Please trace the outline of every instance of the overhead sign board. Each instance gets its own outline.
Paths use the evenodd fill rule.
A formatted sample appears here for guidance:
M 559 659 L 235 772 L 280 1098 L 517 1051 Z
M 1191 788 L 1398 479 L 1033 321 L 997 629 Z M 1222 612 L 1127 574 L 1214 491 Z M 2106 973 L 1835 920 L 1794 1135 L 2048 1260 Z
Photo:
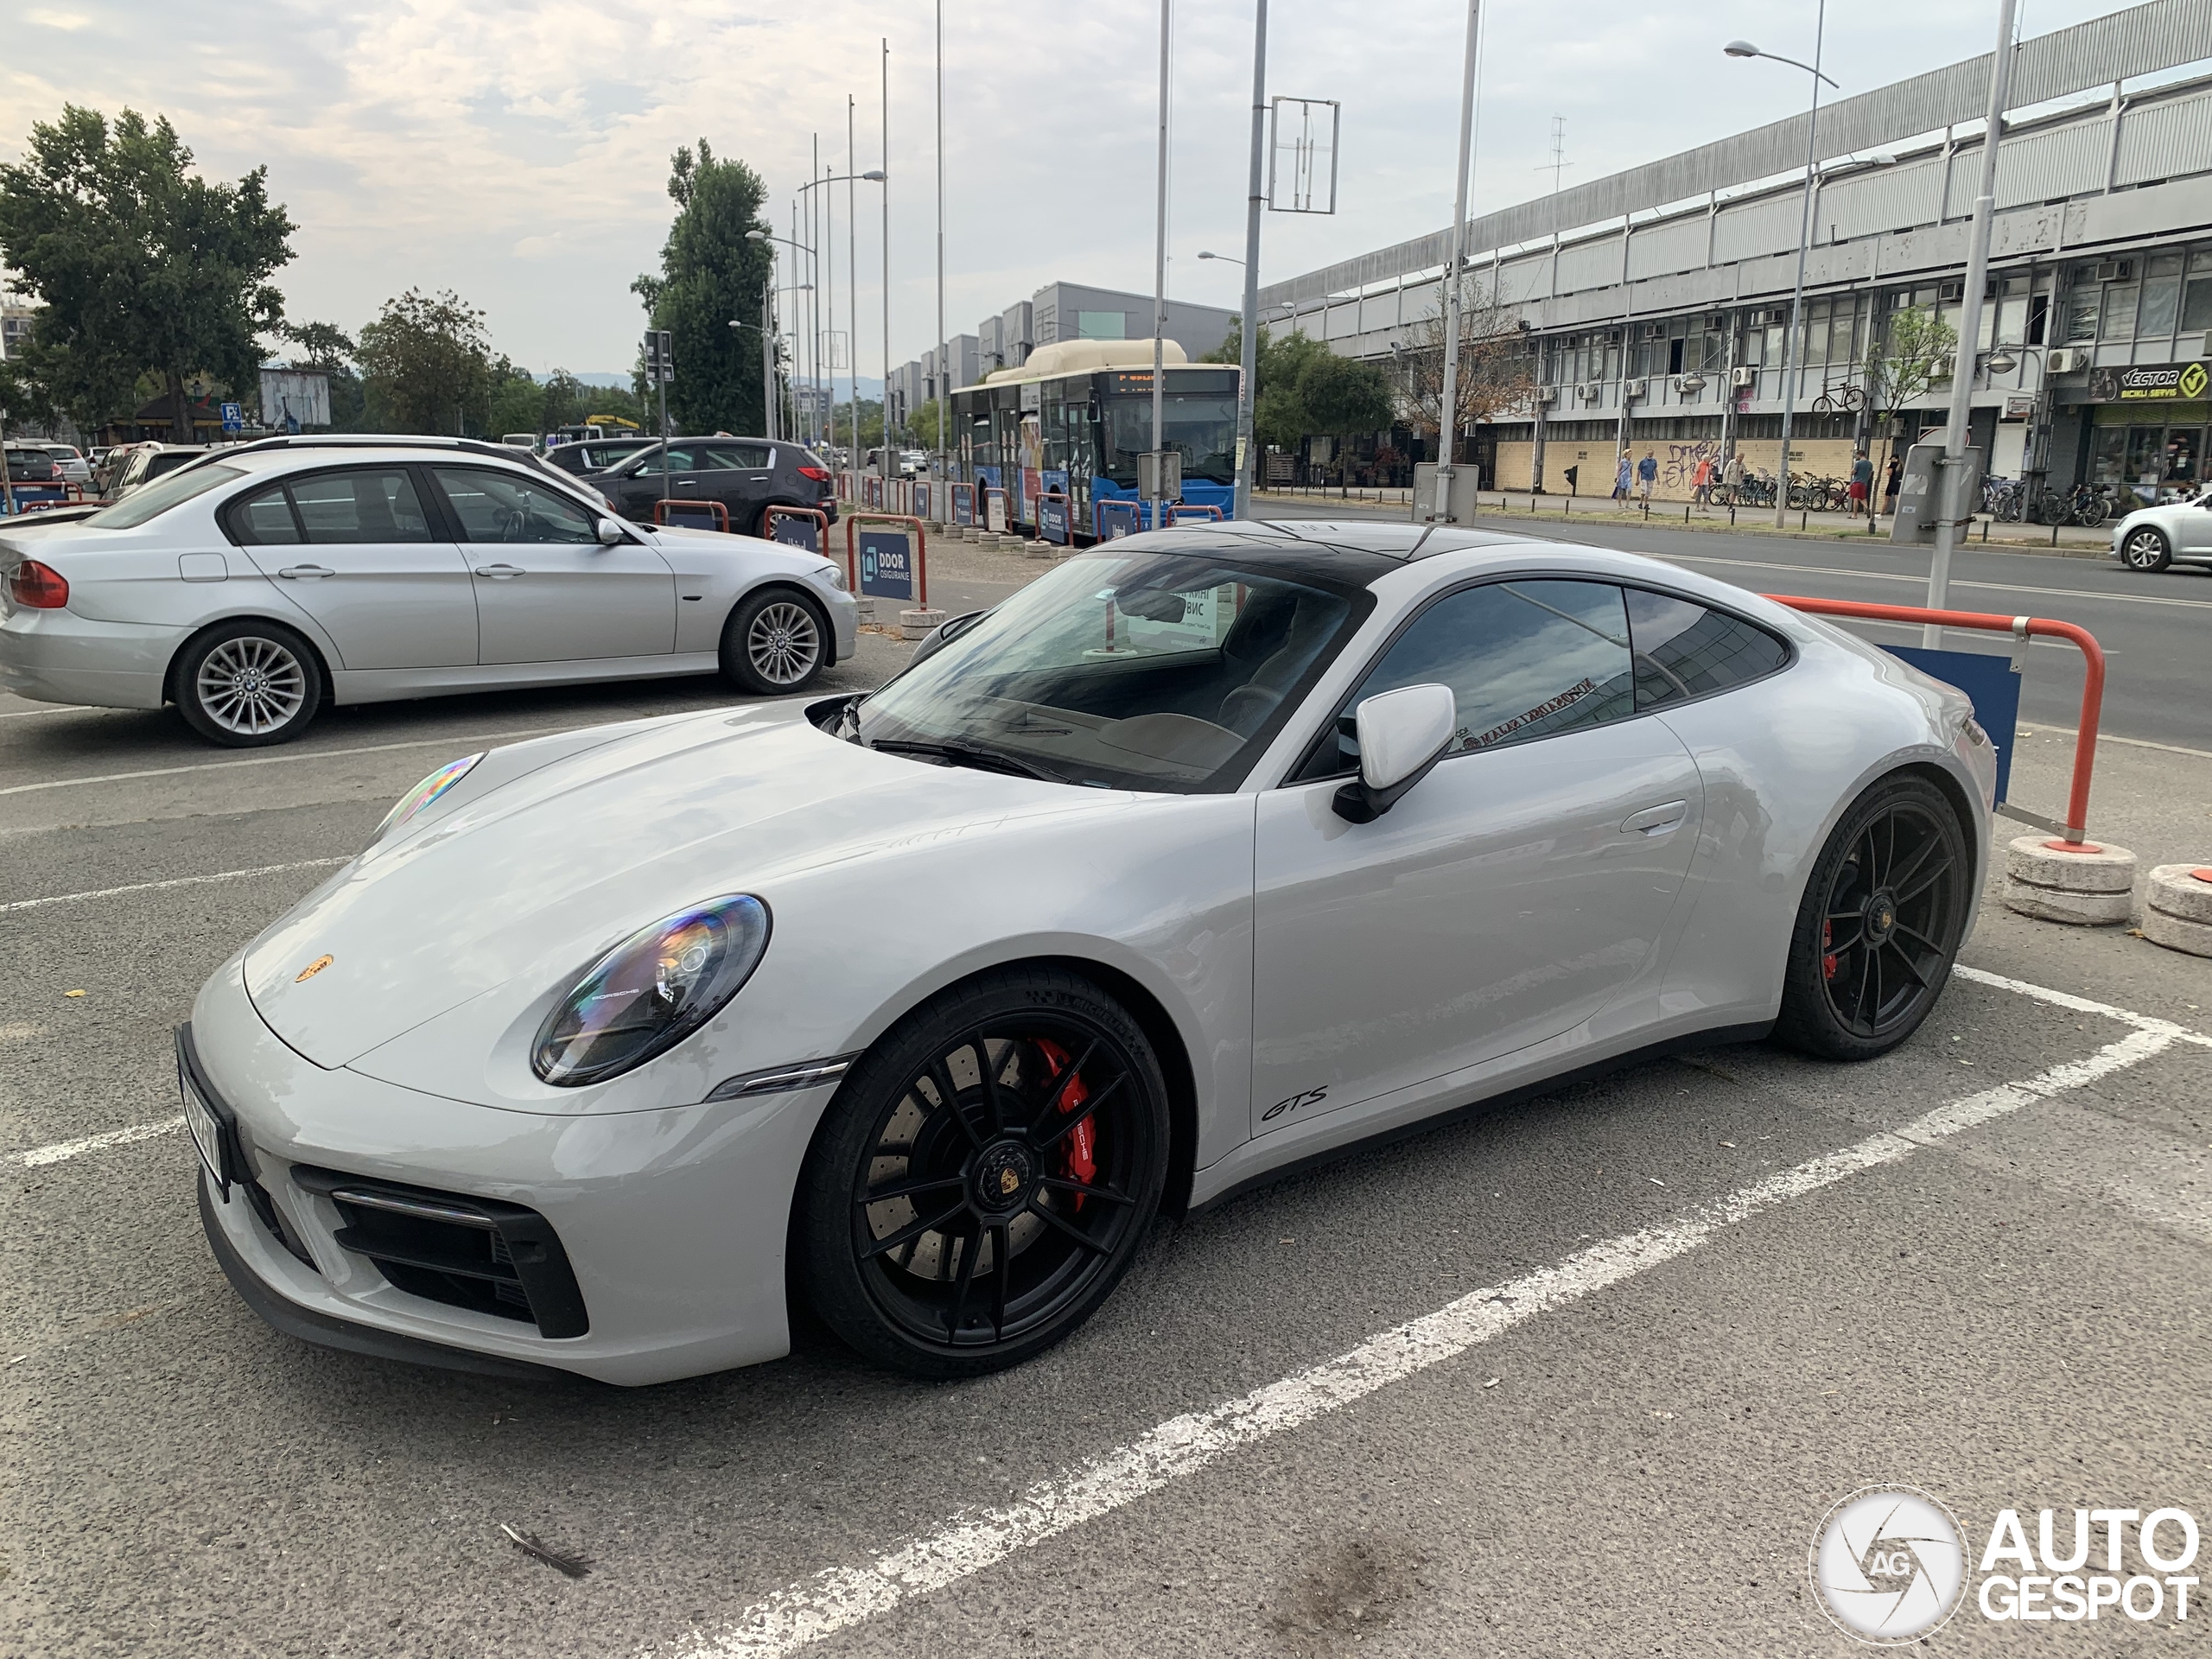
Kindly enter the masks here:
M 2091 400 L 2097 402 L 2125 402 L 2196 401 L 2204 398 L 2212 383 L 2212 375 L 2203 362 L 2194 362 L 2101 369 L 2092 373 L 2090 386 Z

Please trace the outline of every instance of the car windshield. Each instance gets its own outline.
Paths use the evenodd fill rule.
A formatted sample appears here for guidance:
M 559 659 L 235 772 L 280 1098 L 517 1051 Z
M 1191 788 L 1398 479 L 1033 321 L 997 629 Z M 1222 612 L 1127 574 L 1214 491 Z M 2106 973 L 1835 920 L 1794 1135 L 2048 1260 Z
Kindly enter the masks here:
M 858 705 L 856 741 L 878 747 L 948 747 L 969 753 L 948 756 L 1090 785 L 1175 792 L 1229 790 L 1237 784 L 1372 603 L 1363 590 L 1205 551 L 1152 552 L 1123 542 L 1063 563 Z
M 124 497 L 121 501 L 87 516 L 79 522 L 91 528 L 126 529 L 141 525 L 155 517 L 223 483 L 244 476 L 239 469 L 212 463 L 186 471 L 175 472 Z

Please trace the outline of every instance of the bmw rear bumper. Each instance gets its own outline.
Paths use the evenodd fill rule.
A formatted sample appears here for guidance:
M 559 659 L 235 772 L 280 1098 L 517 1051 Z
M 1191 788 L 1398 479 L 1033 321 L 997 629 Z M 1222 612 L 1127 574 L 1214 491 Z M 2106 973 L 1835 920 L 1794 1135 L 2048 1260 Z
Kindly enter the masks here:
M 187 628 L 92 620 L 64 608 L 57 610 L 16 609 L 0 622 L 0 690 L 27 698 L 66 704 L 137 709 L 162 708 L 168 663 L 190 631 Z
M 799 1162 L 834 1083 L 752 1098 L 624 1114 L 549 1116 L 486 1108 L 314 1065 L 278 1040 L 253 1008 L 235 957 L 200 993 L 188 1033 L 198 1074 L 230 1117 L 239 1164 L 225 1198 L 202 1170 L 200 1205 L 215 1255 L 245 1300 L 277 1329 L 327 1345 L 411 1361 L 512 1375 L 543 1367 L 621 1385 L 647 1384 L 772 1359 L 789 1351 L 784 1268 L 788 1211 Z M 360 1211 L 345 1205 L 355 1187 L 529 1212 L 549 1226 L 582 1302 L 581 1333 L 547 1336 L 528 1312 L 486 1312 L 442 1294 L 418 1268 L 390 1268 L 361 1242 Z

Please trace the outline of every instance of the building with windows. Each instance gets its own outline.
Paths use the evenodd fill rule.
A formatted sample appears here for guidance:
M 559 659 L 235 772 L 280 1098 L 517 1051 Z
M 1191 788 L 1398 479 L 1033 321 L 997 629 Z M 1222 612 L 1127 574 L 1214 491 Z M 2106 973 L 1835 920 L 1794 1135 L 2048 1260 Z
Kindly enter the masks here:
M 1992 251 L 1972 386 L 1973 433 L 1995 476 L 2043 475 L 2052 488 L 2086 480 L 2155 493 L 2197 484 L 2212 416 L 2212 0 L 2154 0 L 2019 45 L 1998 162 Z M 1564 489 L 1572 466 L 1581 493 L 1605 493 L 1620 454 L 1659 460 L 1662 494 L 1686 496 L 1697 461 L 1739 452 L 1752 468 L 1778 471 L 1785 342 L 1806 194 L 1807 124 L 1802 115 L 1475 219 L 1469 226 L 1469 282 L 1525 354 L 1533 398 L 1459 435 L 1491 487 Z M 1821 111 L 1803 306 L 1797 322 L 1791 471 L 1842 476 L 1859 446 L 1882 452 L 1942 423 L 1951 390 L 1952 355 L 1911 360 L 1907 314 L 1955 323 L 1961 312 L 1973 201 L 1980 182 L 1990 59 L 1984 55 L 1841 100 Z M 1261 303 L 1349 356 L 1401 361 L 1423 318 L 1437 315 L 1450 235 L 1442 231 L 1262 288 Z

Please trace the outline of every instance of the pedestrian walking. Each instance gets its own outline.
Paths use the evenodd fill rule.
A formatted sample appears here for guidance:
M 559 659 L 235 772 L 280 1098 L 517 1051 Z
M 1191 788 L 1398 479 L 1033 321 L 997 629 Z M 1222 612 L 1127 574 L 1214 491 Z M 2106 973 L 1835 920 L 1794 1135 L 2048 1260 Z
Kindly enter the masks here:
M 1637 463 L 1637 470 L 1640 499 L 1647 503 L 1650 500 L 1658 472 L 1658 466 L 1655 455 L 1647 453 Z
M 1731 492 L 1732 502 L 1738 502 L 1748 474 L 1741 454 L 1731 453 L 1723 468 L 1723 480 Z
M 1633 474 L 1633 465 L 1627 454 L 1624 454 L 1619 457 L 1611 499 L 1618 500 L 1626 500 L 1630 495 Z
M 1700 457 L 1693 474 L 1693 499 L 1695 505 L 1701 509 L 1708 507 L 1713 479 L 1713 465 L 1710 457 Z
M 1893 454 L 1888 460 L 1885 470 L 1884 487 L 1884 513 L 1893 517 L 1901 486 L 1902 464 L 1900 458 Z
M 1849 516 L 1858 516 L 1871 512 L 1871 491 L 1873 475 L 1872 465 L 1865 449 L 1856 451 L 1848 487 Z

